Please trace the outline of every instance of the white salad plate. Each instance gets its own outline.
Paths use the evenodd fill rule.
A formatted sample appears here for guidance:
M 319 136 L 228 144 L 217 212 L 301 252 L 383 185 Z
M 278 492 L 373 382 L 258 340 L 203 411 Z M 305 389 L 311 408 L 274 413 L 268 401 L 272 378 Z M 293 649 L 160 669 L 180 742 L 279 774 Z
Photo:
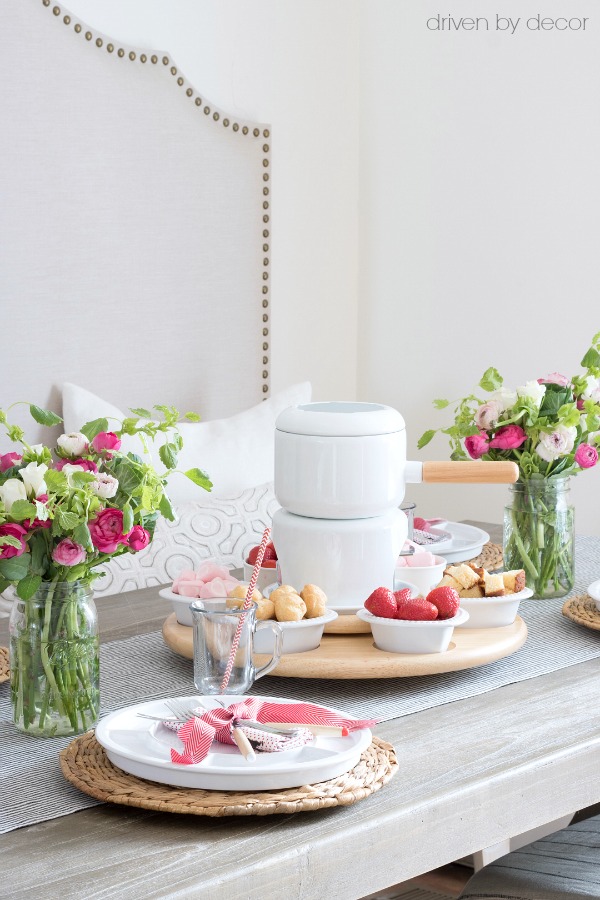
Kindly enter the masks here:
M 236 746 L 214 741 L 207 756 L 199 764 L 183 765 L 171 762 L 170 748 L 182 750 L 182 745 L 175 733 L 160 723 L 141 718 L 137 713 L 168 718 L 173 716 L 164 699 L 141 703 L 115 711 L 102 719 L 96 728 L 96 737 L 112 763 L 129 774 L 152 781 L 184 788 L 230 791 L 276 790 L 315 783 L 337 777 L 353 768 L 373 739 L 369 728 L 353 732 L 344 737 L 315 736 L 313 743 L 296 749 L 272 753 L 257 753 L 254 763 L 246 762 Z M 176 699 L 193 707 L 201 700 L 205 707 L 219 707 L 218 699 L 230 705 L 249 698 L 237 695 L 207 696 L 199 698 L 193 696 Z M 271 702 L 292 703 L 301 702 L 288 699 L 268 697 Z
M 439 542 L 424 546 L 424 549 L 444 557 L 448 563 L 461 562 L 478 556 L 481 552 L 483 547 L 490 539 L 489 534 L 481 529 L 467 524 L 448 521 L 442 521 L 427 530 L 432 534 L 437 535 L 447 531 L 452 537 Z
M 600 611 L 600 580 L 597 580 L 590 585 L 587 590 L 588 595 L 594 600 L 599 611 Z

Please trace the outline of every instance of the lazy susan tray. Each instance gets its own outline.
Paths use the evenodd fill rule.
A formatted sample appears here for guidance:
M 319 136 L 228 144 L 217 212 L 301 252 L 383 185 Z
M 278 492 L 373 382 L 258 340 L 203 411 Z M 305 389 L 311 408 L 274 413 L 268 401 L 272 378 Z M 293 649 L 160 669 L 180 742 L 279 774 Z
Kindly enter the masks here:
M 490 629 L 455 629 L 448 650 L 442 653 L 420 654 L 397 654 L 380 650 L 374 646 L 372 635 L 324 635 L 318 648 L 308 652 L 284 655 L 271 674 L 280 677 L 336 679 L 344 680 L 418 676 L 463 670 L 495 661 L 516 652 L 525 642 L 528 628 L 518 615 L 513 625 Z M 177 653 L 189 659 L 193 658 L 192 628 L 180 625 L 173 613 L 163 624 L 163 636 L 167 645 Z M 255 656 L 257 666 L 267 661 L 267 657 Z

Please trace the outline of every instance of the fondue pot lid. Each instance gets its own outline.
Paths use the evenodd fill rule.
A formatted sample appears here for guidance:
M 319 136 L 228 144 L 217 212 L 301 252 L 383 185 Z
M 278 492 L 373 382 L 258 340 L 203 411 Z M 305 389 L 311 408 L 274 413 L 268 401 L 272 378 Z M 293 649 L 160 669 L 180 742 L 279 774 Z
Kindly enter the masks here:
M 394 433 L 405 429 L 405 423 L 402 416 L 397 410 L 381 404 L 344 401 L 330 401 L 326 402 L 316 402 L 290 407 L 282 412 L 276 420 L 276 430 L 294 434 L 318 436 L 370 436 Z

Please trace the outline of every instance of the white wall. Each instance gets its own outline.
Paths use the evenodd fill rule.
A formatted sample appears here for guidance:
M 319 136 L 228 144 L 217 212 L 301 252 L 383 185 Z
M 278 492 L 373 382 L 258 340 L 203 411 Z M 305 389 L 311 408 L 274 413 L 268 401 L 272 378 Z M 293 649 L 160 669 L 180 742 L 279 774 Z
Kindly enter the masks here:
M 377 0 L 361 3 L 361 271 L 358 366 L 360 398 L 390 403 L 406 415 L 411 458 L 447 458 L 448 446 L 442 435 L 416 457 L 416 439 L 425 429 L 450 424 L 448 411 L 436 412 L 430 403 L 434 397 L 458 398 L 472 392 L 485 368 L 494 364 L 512 387 L 555 370 L 574 375 L 592 335 L 600 329 L 598 287 L 600 280 L 600 120 L 597 113 L 600 90 L 600 17 L 594 0 L 543 0 L 438 4 L 429 0 Z M 496 12 L 513 17 L 573 15 L 589 16 L 591 30 L 584 33 L 437 33 L 426 30 L 426 19 L 437 14 L 493 16 Z M 500 520 L 506 487 L 415 487 L 410 492 L 423 514 Z M 574 488 L 579 531 L 600 534 L 600 470 L 579 475 Z
M 126 43 L 168 51 L 185 74 L 203 95 L 228 112 L 273 124 L 272 149 L 272 338 L 271 381 L 273 390 L 310 378 L 317 398 L 356 396 L 356 343 L 358 280 L 358 131 L 359 125 L 358 0 L 250 0 L 67 0 L 69 10 L 90 25 Z
M 72 13 L 123 41 L 168 50 L 200 91 L 224 109 L 273 124 L 273 261 L 272 382 L 274 389 L 309 376 L 318 396 L 372 399 L 398 407 L 407 418 L 410 456 L 417 457 L 416 441 L 421 431 L 450 420 L 431 406 L 433 397 L 459 398 L 473 388 L 488 365 L 498 366 L 511 386 L 555 369 L 574 375 L 592 334 L 600 329 L 597 296 L 600 268 L 600 122 L 597 111 L 600 82 L 600 20 L 594 0 L 544 0 L 542 14 L 590 16 L 586 33 L 437 33 L 426 30 L 426 19 L 435 14 L 528 17 L 541 11 L 537 0 L 478 0 L 475 5 L 459 0 L 444 5 L 425 0 L 69 0 Z M 421 513 L 500 520 L 506 488 L 413 487 Z M 578 477 L 574 490 L 580 532 L 600 533 L 597 505 L 600 469 Z M 440 436 L 418 458 L 447 458 L 447 445 Z

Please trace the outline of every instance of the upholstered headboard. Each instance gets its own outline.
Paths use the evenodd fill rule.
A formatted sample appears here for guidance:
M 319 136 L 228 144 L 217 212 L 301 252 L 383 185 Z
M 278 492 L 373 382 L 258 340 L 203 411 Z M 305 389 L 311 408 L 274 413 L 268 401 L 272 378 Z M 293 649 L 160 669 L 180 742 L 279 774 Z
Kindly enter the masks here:
M 0 5 L 0 76 L 2 83 L 0 146 L 0 288 L 2 369 L 0 407 L 21 398 L 60 411 L 60 385 L 69 380 L 98 393 L 122 408 L 165 403 L 196 411 L 205 419 L 230 416 L 268 396 L 270 325 L 270 127 L 244 121 L 217 108 L 185 77 L 170 53 L 129 47 L 89 27 L 52 0 L 20 0 Z

